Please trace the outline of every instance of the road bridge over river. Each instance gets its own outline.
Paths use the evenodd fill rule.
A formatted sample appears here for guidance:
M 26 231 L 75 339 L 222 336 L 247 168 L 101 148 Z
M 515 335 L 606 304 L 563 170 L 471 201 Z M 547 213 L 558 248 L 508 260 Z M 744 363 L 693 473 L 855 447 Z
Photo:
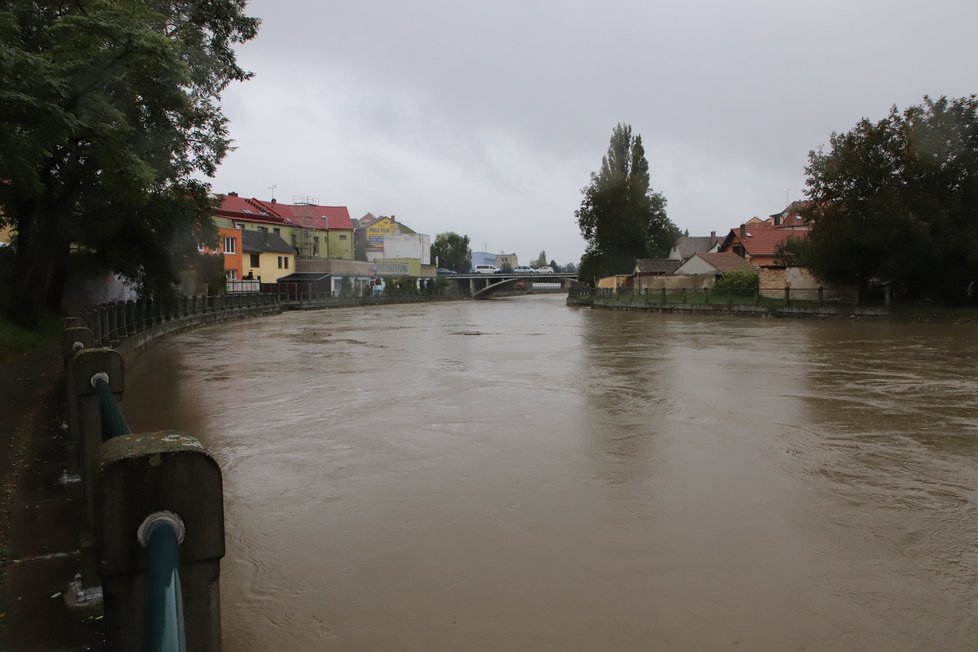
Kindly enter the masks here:
M 476 299 L 486 299 L 499 294 L 504 294 L 564 291 L 573 285 L 579 283 L 577 273 L 532 274 L 520 274 L 503 272 L 494 274 L 481 274 L 477 273 L 442 275 L 438 278 L 448 279 L 456 282 L 462 288 L 467 287 L 470 295 Z

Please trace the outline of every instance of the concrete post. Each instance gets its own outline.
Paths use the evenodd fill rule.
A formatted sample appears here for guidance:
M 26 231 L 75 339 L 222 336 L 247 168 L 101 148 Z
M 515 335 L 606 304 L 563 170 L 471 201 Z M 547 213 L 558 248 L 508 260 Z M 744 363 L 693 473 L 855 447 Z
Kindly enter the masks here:
M 126 338 L 125 309 L 125 302 L 121 301 L 112 302 L 113 319 L 114 327 L 111 342 L 116 343 Z
M 133 300 L 127 300 L 125 304 L 126 328 L 126 337 L 134 335 L 138 332 L 136 316 L 135 303 Z
M 111 330 L 110 325 L 110 321 L 109 304 L 100 304 L 100 321 L 101 325 L 98 343 L 103 346 L 108 346 L 110 339 L 110 334 Z
M 170 512 L 181 519 L 186 535 L 179 547 L 180 572 L 187 650 L 214 652 L 221 650 L 219 582 L 220 562 L 225 553 L 222 480 L 220 468 L 199 442 L 191 437 L 170 431 L 116 437 L 103 445 L 98 458 L 97 521 L 97 543 L 103 587 L 106 649 L 112 651 L 142 649 L 146 627 L 145 582 L 148 555 L 137 540 L 137 531 L 146 518 L 158 512 Z
M 710 290 L 707 286 L 703 288 L 704 291 L 705 303 L 708 304 L 710 303 Z
M 99 582 L 96 571 L 96 559 L 94 547 L 94 521 L 93 500 L 96 457 L 102 444 L 102 431 L 100 401 L 96 388 L 92 385 L 92 379 L 96 374 L 107 373 L 110 390 L 120 395 L 124 388 L 123 358 L 116 350 L 104 348 L 88 348 L 75 351 L 71 365 L 72 369 L 70 403 L 75 405 L 77 427 L 76 438 L 78 449 L 78 463 L 81 482 L 82 527 L 79 541 L 82 571 L 80 592 L 98 586 Z
M 786 307 L 790 306 L 790 287 L 785 285 L 784 290 L 784 295 L 785 305 Z
M 682 303 L 685 304 L 687 303 L 687 290 L 684 286 L 682 289 Z
M 67 466 L 65 478 L 67 486 L 80 480 L 79 446 L 78 437 L 79 428 L 78 419 L 77 401 L 69 399 L 75 396 L 74 385 L 74 356 L 77 351 L 95 347 L 95 337 L 90 329 L 81 326 L 67 327 L 62 333 L 62 354 L 64 363 L 67 401 L 67 415 L 69 430 L 69 436 L 66 444 Z M 80 492 L 78 497 L 78 503 L 82 504 Z M 66 318 L 65 323 L 70 323 Z

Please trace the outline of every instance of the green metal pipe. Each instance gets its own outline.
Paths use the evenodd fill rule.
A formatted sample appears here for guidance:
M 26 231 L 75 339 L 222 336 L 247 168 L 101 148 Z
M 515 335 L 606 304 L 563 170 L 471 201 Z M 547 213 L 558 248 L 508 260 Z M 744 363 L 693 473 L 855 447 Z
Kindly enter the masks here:
M 179 573 L 180 564 L 178 536 L 172 523 L 164 518 L 150 524 L 147 547 L 147 568 L 145 582 L 145 634 L 144 649 L 148 652 L 186 652 L 186 641 L 183 614 L 182 596 Z
M 115 397 L 110 388 L 106 378 L 96 375 L 91 382 L 99 394 L 102 420 L 102 440 L 106 441 L 112 437 L 131 434 L 131 431 L 127 423 Z

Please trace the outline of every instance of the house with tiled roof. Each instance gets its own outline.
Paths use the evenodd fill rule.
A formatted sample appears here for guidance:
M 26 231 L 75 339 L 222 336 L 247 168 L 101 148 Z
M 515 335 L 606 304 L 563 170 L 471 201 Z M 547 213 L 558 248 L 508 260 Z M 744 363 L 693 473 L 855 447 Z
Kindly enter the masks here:
M 731 229 L 719 248 L 719 252 L 731 252 L 741 257 L 756 267 L 764 267 L 779 266 L 777 255 L 780 247 L 788 241 L 794 239 L 803 239 L 807 234 L 807 230 L 785 229 L 770 227 L 752 227 L 742 224 L 739 228 Z
M 291 204 L 280 203 L 275 200 L 266 201 L 255 198 L 243 198 L 232 192 L 220 198 L 220 204 L 213 210 L 213 218 L 218 228 L 233 228 L 272 233 L 278 235 L 291 245 L 297 258 L 309 258 L 353 260 L 353 226 L 346 206 L 322 206 L 315 202 Z
M 255 279 L 264 283 L 272 283 L 277 282 L 279 278 L 291 274 L 295 269 L 295 249 L 279 235 L 274 233 L 252 230 L 241 230 L 242 244 L 242 267 L 245 279 Z
M 716 276 L 728 271 L 739 270 L 757 270 L 752 264 L 743 258 L 731 252 L 707 252 L 694 254 L 675 270 L 674 275 L 702 275 L 706 274 Z
M 721 241 L 714 230 L 709 236 L 682 236 L 678 238 L 676 244 L 670 251 L 668 258 L 673 260 L 686 261 L 692 256 L 697 253 L 704 253 L 717 251 Z
M 637 259 L 633 273 L 634 277 L 659 276 L 673 274 L 676 269 L 681 265 L 681 261 L 672 259 Z

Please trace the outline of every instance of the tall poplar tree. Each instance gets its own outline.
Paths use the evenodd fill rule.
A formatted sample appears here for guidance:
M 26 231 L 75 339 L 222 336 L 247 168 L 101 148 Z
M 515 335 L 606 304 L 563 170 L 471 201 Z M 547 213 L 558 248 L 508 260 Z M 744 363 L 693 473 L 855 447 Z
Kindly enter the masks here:
M 666 215 L 666 201 L 662 194 L 651 190 L 649 167 L 641 136 L 632 134 L 632 126 L 620 123 L 613 130 L 608 150 L 602 161 L 601 169 L 591 175 L 591 182 L 581 191 L 584 197 L 575 215 L 587 246 L 580 268 L 580 279 L 587 281 L 614 274 L 629 273 L 634 269 L 636 259 L 664 256 L 675 243 L 680 232 Z
M 196 244 L 215 235 L 209 216 L 208 185 L 199 179 L 212 176 L 230 146 L 226 119 L 220 108 L 220 95 L 229 83 L 251 77 L 237 65 L 233 46 L 256 36 L 259 20 L 244 15 L 245 0 L 84 0 L 64 1 L 11 0 L 0 7 L 0 223 L 12 224 L 16 231 L 16 254 L 9 310 L 12 319 L 32 326 L 43 303 L 56 310 L 60 305 L 72 245 L 99 259 L 100 263 L 138 283 L 146 292 L 170 289 L 180 267 L 196 252 Z

